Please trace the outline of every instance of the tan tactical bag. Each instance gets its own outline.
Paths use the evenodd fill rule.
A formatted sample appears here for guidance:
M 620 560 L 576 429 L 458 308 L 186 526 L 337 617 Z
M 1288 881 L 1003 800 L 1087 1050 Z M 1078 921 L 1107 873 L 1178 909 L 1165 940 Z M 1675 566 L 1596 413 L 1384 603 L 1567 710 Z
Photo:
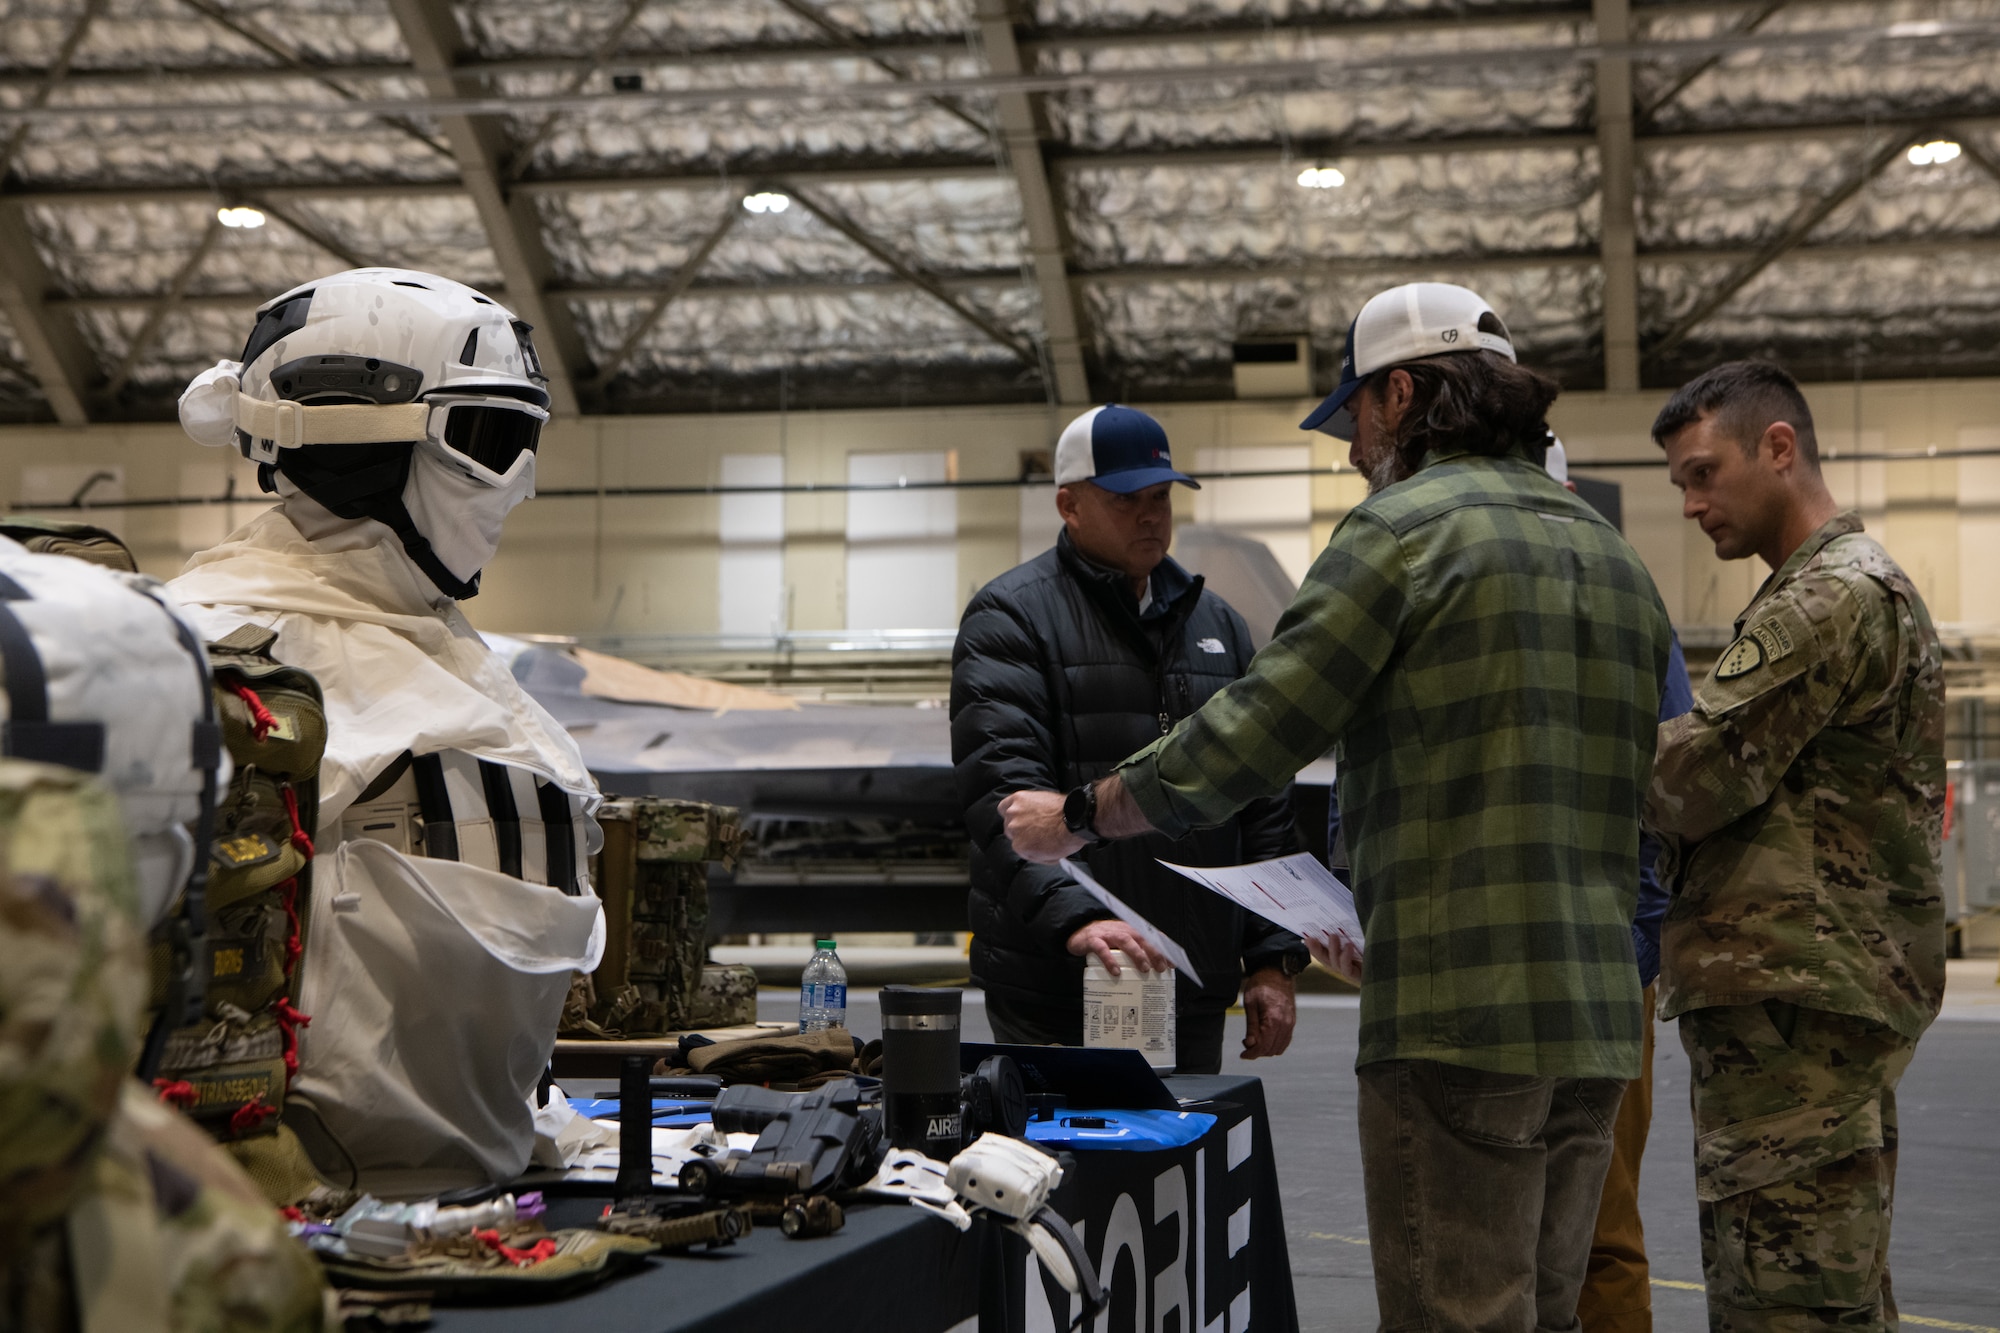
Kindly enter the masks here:
M 155 1083 L 163 1099 L 180 1107 L 231 1148 L 269 1192 L 283 1196 L 312 1181 L 280 1182 L 303 1162 L 287 1132 L 280 1142 L 256 1142 L 278 1135 L 287 1087 L 297 1071 L 297 1030 L 311 1019 L 294 1007 L 296 969 L 303 952 L 318 794 L 318 773 L 327 738 L 322 692 L 311 673 L 279 663 L 269 655 L 275 633 L 249 625 L 208 646 L 216 710 L 235 772 L 219 804 L 206 889 L 207 929 L 194 969 L 205 996 L 201 1021 L 169 1032 Z M 167 998 L 172 962 L 163 947 L 155 946 L 155 1005 Z
M 593 877 L 606 913 L 606 939 L 603 961 L 565 1009 L 565 1030 L 574 1035 L 646 1035 L 686 1029 L 696 1021 L 702 997 L 708 915 L 707 863 L 713 861 L 734 869 L 743 834 L 736 809 L 674 798 L 640 797 L 608 800 L 596 814 L 604 829 L 604 845 Z
M 16 514 L 0 517 L 0 534 L 37 553 L 64 555 L 118 571 L 136 574 L 137 565 L 132 553 L 118 537 L 109 531 L 89 524 Z

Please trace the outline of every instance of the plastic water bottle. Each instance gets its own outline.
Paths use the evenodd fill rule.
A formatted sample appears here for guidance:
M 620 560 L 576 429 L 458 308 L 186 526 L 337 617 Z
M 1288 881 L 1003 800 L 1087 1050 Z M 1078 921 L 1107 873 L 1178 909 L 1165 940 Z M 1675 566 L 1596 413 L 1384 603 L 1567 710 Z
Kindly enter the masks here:
M 816 952 L 802 975 L 800 1010 L 800 1032 L 811 1032 L 833 1027 L 845 1028 L 847 976 L 836 952 L 836 942 L 830 938 L 816 941 Z

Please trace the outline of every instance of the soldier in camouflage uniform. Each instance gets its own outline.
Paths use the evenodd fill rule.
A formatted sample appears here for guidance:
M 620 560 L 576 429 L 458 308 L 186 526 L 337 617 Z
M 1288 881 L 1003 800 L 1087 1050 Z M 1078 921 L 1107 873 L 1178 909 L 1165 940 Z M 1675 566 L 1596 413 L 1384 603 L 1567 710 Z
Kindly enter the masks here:
M 138 1047 L 148 977 L 134 885 L 117 806 L 110 796 L 70 770 L 0 758 L 0 1330 L 83 1330 L 87 1333 L 297 1333 L 331 1327 L 324 1285 L 313 1259 L 292 1238 L 243 1172 L 191 1121 L 159 1103 L 127 1074 Z
M 1819 473 L 1810 414 L 1792 378 L 1772 365 L 1732 362 L 1689 383 L 1666 405 L 1654 427 L 1686 506 L 1726 560 L 1758 553 L 1776 570 L 1747 609 L 1690 714 L 1663 725 L 1646 820 L 1664 835 L 1681 881 L 1663 927 L 1662 1017 L 1678 1017 L 1691 1062 L 1700 1208 L 1711 1327 L 1719 1332 L 1894 1329 L 1898 1323 L 1886 1265 L 1896 1150 L 1895 1088 L 1943 997 L 1945 937 L 1939 866 L 1944 785 L 1942 663 L 1937 635 L 1915 586 L 1851 513 L 1839 513 Z

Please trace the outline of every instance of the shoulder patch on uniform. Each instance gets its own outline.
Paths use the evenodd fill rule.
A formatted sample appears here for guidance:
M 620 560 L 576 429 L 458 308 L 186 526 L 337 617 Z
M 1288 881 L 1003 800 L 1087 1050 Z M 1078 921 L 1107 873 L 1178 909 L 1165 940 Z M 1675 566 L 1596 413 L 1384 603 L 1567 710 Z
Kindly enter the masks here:
M 1218 638 L 1206 637 L 1198 640 L 1196 645 L 1202 652 L 1210 654 L 1222 654 L 1226 651 L 1224 646 Z
M 1753 628 L 1749 633 L 1762 647 L 1765 658 L 1774 662 L 1787 656 L 1794 651 L 1795 645 L 1791 635 L 1783 623 L 1775 618 Z
M 1728 680 L 1744 675 L 1762 665 L 1765 659 L 1764 652 L 1757 637 L 1751 636 L 1738 639 L 1722 655 L 1717 662 L 1714 673 L 1717 680 Z

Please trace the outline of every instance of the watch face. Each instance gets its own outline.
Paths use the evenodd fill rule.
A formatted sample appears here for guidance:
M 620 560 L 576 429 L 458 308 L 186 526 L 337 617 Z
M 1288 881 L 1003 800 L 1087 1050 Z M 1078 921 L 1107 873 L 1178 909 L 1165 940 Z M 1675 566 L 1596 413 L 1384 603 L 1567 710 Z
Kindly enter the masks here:
M 1065 799 L 1063 810 L 1065 824 L 1072 832 L 1082 833 L 1087 831 L 1089 820 L 1089 790 L 1087 786 L 1072 790 Z

